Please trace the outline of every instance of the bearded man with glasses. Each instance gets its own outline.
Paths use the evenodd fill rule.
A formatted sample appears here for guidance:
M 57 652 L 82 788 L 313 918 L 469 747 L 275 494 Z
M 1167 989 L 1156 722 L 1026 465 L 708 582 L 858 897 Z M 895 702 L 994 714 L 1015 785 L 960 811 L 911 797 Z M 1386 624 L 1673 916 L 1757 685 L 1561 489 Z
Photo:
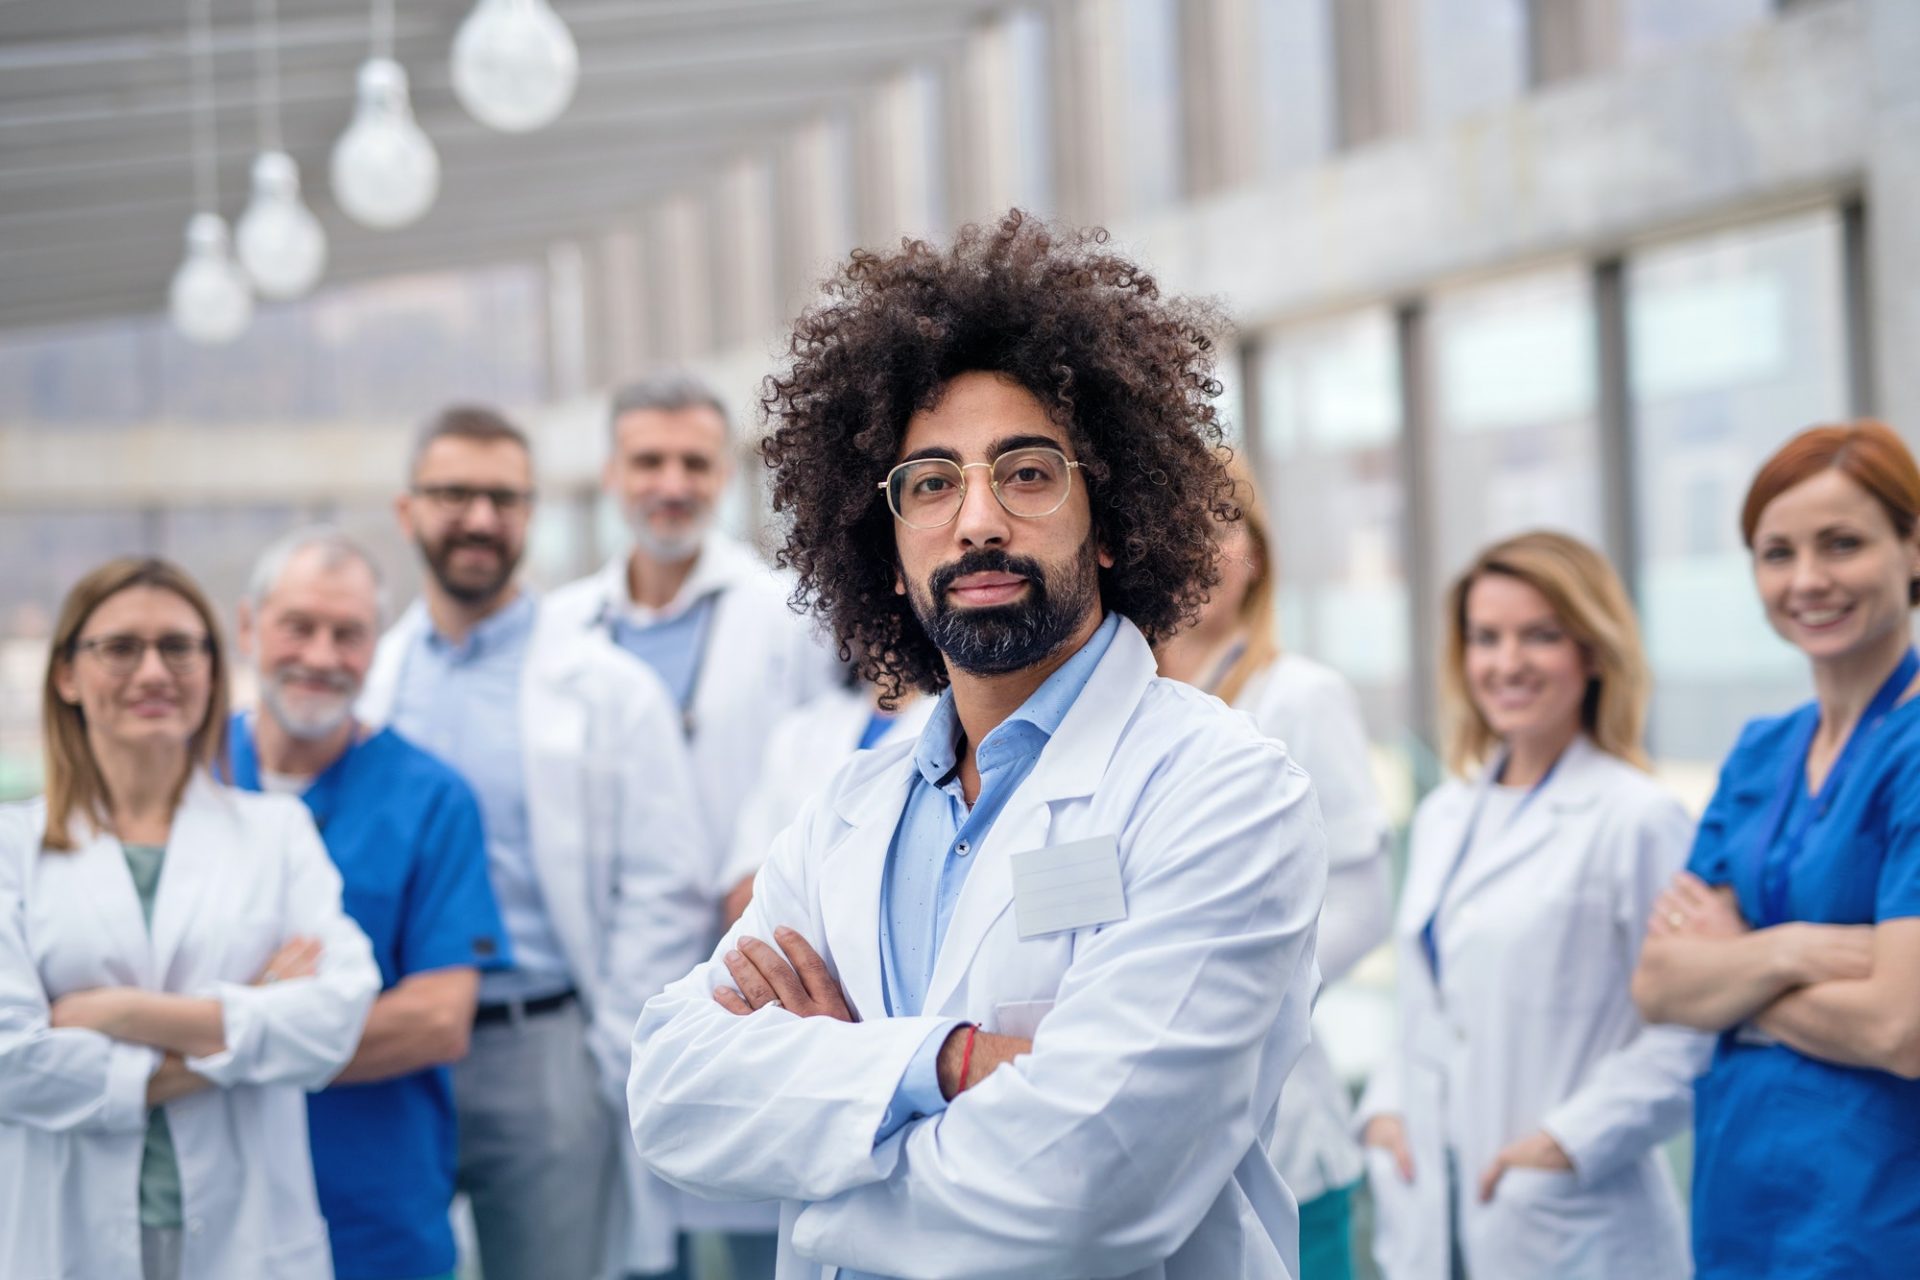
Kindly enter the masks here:
M 636 1030 L 628 1106 L 639 1156 L 666 1179 L 706 1195 L 783 1199 L 782 1277 L 1123 1276 L 1185 1280 L 1297 1277 L 1297 1207 L 1263 1149 L 1286 1075 L 1307 1040 L 1326 850 L 1308 780 L 1281 747 L 1205 694 L 1157 677 L 1150 645 L 1191 620 L 1217 574 L 1216 521 L 1236 518 L 1214 406 L 1210 312 L 1162 296 L 1141 268 L 1104 248 L 1105 233 L 1059 235 L 1015 212 L 994 227 L 965 229 L 949 249 L 911 242 L 892 255 L 856 254 L 794 332 L 789 369 L 767 380 L 767 459 L 801 591 L 870 680 L 940 695 L 921 737 L 859 754 L 771 848 L 745 914 L 708 963 L 649 1002 Z
M 672 1257 L 670 1194 L 633 1164 L 618 1136 L 628 1039 L 643 1000 L 696 963 L 711 938 L 716 893 L 702 866 L 706 844 L 675 706 L 654 672 L 599 633 L 574 626 L 518 580 L 534 502 L 533 455 L 526 435 L 490 408 L 457 405 L 429 421 L 418 436 L 397 514 L 425 563 L 424 596 L 380 639 L 357 712 L 365 724 L 391 726 L 459 771 L 479 797 L 489 873 L 513 963 L 480 974 L 470 1050 L 452 1071 L 460 1143 L 456 1184 L 471 1198 L 482 1269 L 489 1280 L 571 1280 L 601 1275 L 651 1244 L 651 1260 L 666 1266 Z

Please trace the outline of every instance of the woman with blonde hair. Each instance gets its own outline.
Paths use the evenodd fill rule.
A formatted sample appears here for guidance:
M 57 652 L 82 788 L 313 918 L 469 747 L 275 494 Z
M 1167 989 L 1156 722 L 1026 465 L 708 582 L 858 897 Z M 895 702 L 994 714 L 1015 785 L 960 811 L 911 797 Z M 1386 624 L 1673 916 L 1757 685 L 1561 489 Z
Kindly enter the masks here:
M 1371 777 L 1365 729 L 1354 690 L 1336 671 L 1279 646 L 1274 622 L 1275 566 L 1269 526 L 1247 469 L 1237 461 L 1232 465 L 1241 520 L 1221 527 L 1222 575 L 1195 625 L 1164 642 L 1156 652 L 1160 674 L 1199 686 L 1249 714 L 1264 734 L 1280 739 L 1312 779 L 1326 831 L 1329 864 L 1326 896 L 1318 928 L 1316 956 L 1325 984 L 1337 981 L 1389 934 L 1391 889 L 1387 855 L 1390 827 Z M 1345 1280 L 1352 1275 L 1349 1200 L 1364 1170 L 1359 1146 L 1351 1136 L 1348 1093 L 1316 1032 L 1284 1088 L 1271 1152 L 1286 1184 L 1301 1204 L 1301 1280 Z
M 305 1091 L 326 1085 L 351 1057 L 380 982 L 365 938 L 341 910 L 340 881 L 303 806 L 291 797 L 242 793 L 215 781 L 227 723 L 226 663 L 212 607 L 188 576 L 162 560 L 120 559 L 91 572 L 68 594 L 55 628 L 42 696 L 47 792 L 43 799 L 0 809 L 0 1162 L 9 1189 L 0 1199 L 0 1231 L 9 1276 L 84 1276 L 92 1280 L 324 1280 L 333 1274 L 307 1146 Z
M 1628 992 L 1652 901 L 1684 858 L 1693 827 L 1680 805 L 1646 776 L 1642 733 L 1651 682 L 1633 611 L 1619 579 L 1599 552 L 1563 534 L 1533 531 L 1486 548 L 1448 591 L 1443 690 L 1449 724 L 1448 761 L 1457 776 L 1425 798 L 1414 817 L 1408 874 L 1395 926 L 1400 1040 L 1361 1101 L 1370 1183 L 1377 1199 L 1376 1254 L 1388 1280 L 1450 1276 L 1484 1280 L 1658 1280 L 1689 1274 L 1685 1224 L 1660 1144 L 1687 1124 L 1693 1079 L 1711 1046 L 1698 1034 L 1644 1026 Z

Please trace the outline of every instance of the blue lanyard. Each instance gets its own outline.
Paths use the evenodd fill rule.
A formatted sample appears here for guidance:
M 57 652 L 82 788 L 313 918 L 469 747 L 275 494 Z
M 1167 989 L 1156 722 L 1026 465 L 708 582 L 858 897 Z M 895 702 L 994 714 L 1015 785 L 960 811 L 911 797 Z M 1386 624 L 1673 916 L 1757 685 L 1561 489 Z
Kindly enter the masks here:
M 1858 748 L 1881 726 L 1920 671 L 1920 653 L 1910 646 L 1895 670 L 1882 685 L 1843 746 L 1817 793 L 1807 798 L 1789 823 L 1786 819 L 1796 793 L 1805 794 L 1805 763 L 1820 722 L 1816 713 L 1796 739 L 1770 810 L 1760 829 L 1758 897 L 1762 916 L 1758 927 L 1770 927 L 1787 921 L 1793 869 L 1802 856 L 1810 828 L 1825 816 L 1859 755 Z
M 1504 753 L 1477 792 L 1473 808 L 1463 837 L 1453 856 L 1435 898 L 1432 910 L 1421 930 L 1422 946 L 1436 985 L 1440 977 L 1437 935 L 1437 922 L 1447 896 L 1471 846 L 1481 817 L 1489 787 L 1496 784 L 1506 768 L 1507 758 Z M 1516 820 L 1549 783 L 1565 755 L 1564 750 L 1537 782 L 1532 786 L 1507 818 L 1507 826 Z

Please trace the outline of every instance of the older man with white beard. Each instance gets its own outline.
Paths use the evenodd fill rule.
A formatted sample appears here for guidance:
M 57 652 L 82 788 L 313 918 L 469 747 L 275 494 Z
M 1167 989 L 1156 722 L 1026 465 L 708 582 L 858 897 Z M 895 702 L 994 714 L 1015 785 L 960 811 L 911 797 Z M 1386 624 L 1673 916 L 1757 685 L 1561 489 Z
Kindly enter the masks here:
M 321 1207 L 328 1222 L 336 1275 L 342 1280 L 404 1280 L 451 1275 L 457 1259 L 447 1216 L 456 1178 L 451 1063 L 466 1054 L 481 970 L 505 965 L 508 945 L 490 885 L 479 806 L 458 773 L 389 729 L 368 730 L 352 713 L 373 657 L 381 620 L 379 572 L 365 551 L 337 531 L 318 526 L 288 534 L 262 554 L 238 613 L 240 649 L 257 667 L 259 711 L 235 717 L 229 741 L 234 782 L 243 788 L 296 793 L 305 801 L 344 880 L 344 906 L 372 942 L 384 984 L 358 1050 L 331 1088 L 310 1096 L 311 1146 Z

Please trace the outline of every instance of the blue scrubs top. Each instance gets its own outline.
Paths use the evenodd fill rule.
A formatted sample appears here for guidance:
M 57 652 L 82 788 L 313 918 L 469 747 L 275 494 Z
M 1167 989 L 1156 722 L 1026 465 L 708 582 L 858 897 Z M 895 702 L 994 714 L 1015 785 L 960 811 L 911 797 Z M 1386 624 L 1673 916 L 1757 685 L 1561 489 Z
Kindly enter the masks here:
M 487 853 L 478 805 L 470 788 L 454 770 L 387 728 L 355 744 L 311 784 L 302 796 L 342 877 L 344 909 L 369 937 L 385 990 L 411 974 L 447 967 L 501 968 L 510 961 L 506 937 L 487 876 Z M 454 1190 L 456 1131 L 450 1071 L 441 1066 L 381 1081 L 335 1086 L 309 1095 L 309 1131 L 319 1202 L 329 1228 L 335 1272 L 340 1280 L 399 1280 L 450 1273 L 457 1263 L 448 1213 Z M 251 724 L 237 715 L 229 735 L 234 784 L 259 791 L 260 777 Z
M 1709 1071 L 1697 1081 L 1692 1233 L 1699 1280 L 1910 1278 L 1920 1273 L 1920 1084 L 1881 1071 L 1827 1063 L 1781 1045 L 1746 1044 L 1735 1030 L 1722 1035 Z M 1782 833 L 1807 806 L 1819 806 L 1785 887 L 1786 920 L 1854 925 L 1920 915 L 1920 698 L 1894 708 L 1872 737 L 1861 741 L 1857 759 L 1839 787 L 1817 801 L 1805 796 L 1803 743 L 1819 713 L 1815 705 L 1748 724 L 1722 771 L 1717 790 L 1700 824 L 1688 868 L 1711 885 L 1733 885 L 1745 918 L 1763 922 L 1762 864 L 1777 832 L 1764 830 L 1797 754 L 1796 795 Z

